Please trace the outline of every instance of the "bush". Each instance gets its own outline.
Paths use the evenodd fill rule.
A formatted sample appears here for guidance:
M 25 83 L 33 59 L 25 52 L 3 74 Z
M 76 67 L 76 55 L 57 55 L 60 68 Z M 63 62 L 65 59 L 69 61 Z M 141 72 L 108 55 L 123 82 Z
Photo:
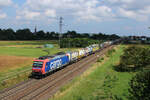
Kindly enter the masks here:
M 115 51 L 115 49 L 108 50 L 108 53 L 106 54 L 108 57 L 112 55 Z
M 116 94 L 112 92 L 112 90 L 115 86 L 117 83 L 118 78 L 114 75 L 111 75 L 109 74 L 105 76 L 104 82 L 102 86 L 103 87 L 97 88 L 97 89 L 94 93 L 94 94 L 91 98 L 90 100 L 122 100 L 122 98 L 116 95 L 114 95 Z
M 104 60 L 103 56 L 102 58 L 100 58 L 96 61 L 98 62 L 102 62 Z
M 66 39 L 62 39 L 60 43 L 60 47 L 63 48 L 77 47 L 84 47 L 88 46 L 92 44 L 97 44 L 100 42 L 98 40 L 94 40 L 86 38 L 76 38 L 72 39 L 64 38 Z
M 142 47 L 139 47 L 134 46 L 130 47 L 124 50 L 124 54 L 122 55 L 120 60 L 120 64 L 119 66 L 114 69 L 117 69 L 119 71 L 134 71 L 138 69 L 140 69 L 150 64 L 150 49 Z
M 148 72 L 141 72 L 139 73 L 131 79 L 130 84 L 129 82 L 130 87 L 129 91 L 130 95 L 129 96 L 129 100 L 150 100 L 150 71 L 146 71 Z

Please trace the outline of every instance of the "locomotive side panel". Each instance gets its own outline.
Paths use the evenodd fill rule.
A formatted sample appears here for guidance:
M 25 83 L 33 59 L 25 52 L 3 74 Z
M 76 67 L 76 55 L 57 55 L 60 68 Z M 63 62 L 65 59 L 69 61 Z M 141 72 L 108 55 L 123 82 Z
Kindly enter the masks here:
M 45 66 L 45 72 L 47 73 L 51 71 L 55 70 L 68 64 L 69 64 L 69 57 L 65 55 L 65 56 L 55 58 L 47 62 Z

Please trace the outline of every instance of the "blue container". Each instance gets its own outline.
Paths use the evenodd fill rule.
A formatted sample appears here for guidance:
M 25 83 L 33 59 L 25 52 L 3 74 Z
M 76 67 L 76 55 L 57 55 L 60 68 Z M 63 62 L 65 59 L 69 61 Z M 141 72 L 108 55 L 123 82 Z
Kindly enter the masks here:
M 46 61 L 45 72 L 47 73 L 51 71 L 55 70 L 68 64 L 69 64 L 69 57 L 65 55 L 61 55 L 54 57 L 54 58 L 47 62 Z

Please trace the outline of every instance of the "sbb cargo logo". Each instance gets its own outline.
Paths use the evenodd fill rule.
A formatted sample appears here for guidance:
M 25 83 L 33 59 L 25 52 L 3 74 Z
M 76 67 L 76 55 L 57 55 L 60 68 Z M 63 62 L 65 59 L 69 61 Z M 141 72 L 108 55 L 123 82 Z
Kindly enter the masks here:
M 60 65 L 62 65 L 62 60 L 60 59 L 55 61 L 54 61 L 50 63 L 51 70 L 52 69 L 62 66 Z

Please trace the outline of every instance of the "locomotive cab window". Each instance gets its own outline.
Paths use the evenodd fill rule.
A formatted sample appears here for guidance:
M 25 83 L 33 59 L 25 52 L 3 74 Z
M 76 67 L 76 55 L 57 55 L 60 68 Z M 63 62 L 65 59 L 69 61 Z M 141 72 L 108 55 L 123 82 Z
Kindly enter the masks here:
M 42 68 L 43 66 L 43 62 L 37 61 L 33 63 L 33 67 L 37 67 Z

